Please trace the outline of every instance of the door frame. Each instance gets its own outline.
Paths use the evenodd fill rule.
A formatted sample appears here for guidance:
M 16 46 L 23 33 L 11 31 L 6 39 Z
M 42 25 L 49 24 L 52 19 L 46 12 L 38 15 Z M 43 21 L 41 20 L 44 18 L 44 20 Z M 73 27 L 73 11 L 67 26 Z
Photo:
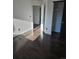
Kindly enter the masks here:
M 62 20 L 61 26 L 60 37 L 60 38 L 64 38 L 65 41 L 66 39 L 66 2 L 64 2 L 64 7 Z
M 34 6 L 40 7 L 40 14 L 39 17 L 40 15 L 39 22 L 39 26 L 41 23 L 41 6 L 39 5 L 33 5 L 32 7 L 32 11 Z M 33 16 L 33 23 L 34 21 L 34 15 Z M 33 29 L 34 27 L 34 22 L 33 24 Z M 34 12 L 32 13 L 34 14 Z
M 53 27 L 54 27 L 53 21 L 55 21 L 54 19 L 52 22 L 52 34 L 55 33 L 57 33 L 59 35 L 61 34 L 61 30 L 60 28 L 60 32 L 57 32 L 53 31 Z M 65 2 L 63 1 L 52 1 L 53 3 L 58 2 Z M 53 9 L 53 13 L 54 15 L 54 7 Z M 55 15 L 51 16 L 53 17 Z M 63 19 L 63 14 L 62 17 Z M 64 7 L 63 8 L 64 10 Z M 52 19 L 53 19 L 54 18 L 52 18 Z M 61 20 L 61 22 L 62 22 L 62 21 Z

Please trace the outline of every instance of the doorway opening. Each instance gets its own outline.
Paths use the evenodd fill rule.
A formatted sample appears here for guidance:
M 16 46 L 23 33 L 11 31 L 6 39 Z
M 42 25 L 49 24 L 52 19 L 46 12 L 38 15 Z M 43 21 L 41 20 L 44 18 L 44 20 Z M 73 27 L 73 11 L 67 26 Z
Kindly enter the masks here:
M 53 15 L 52 28 L 52 34 L 55 34 L 53 35 L 58 34 L 56 35 L 60 36 L 61 28 L 63 22 L 62 21 L 63 15 L 64 5 L 64 1 L 56 1 L 52 2 L 54 3 Z
M 41 26 L 41 6 L 33 6 L 33 28 L 35 28 L 39 26 L 40 24 Z

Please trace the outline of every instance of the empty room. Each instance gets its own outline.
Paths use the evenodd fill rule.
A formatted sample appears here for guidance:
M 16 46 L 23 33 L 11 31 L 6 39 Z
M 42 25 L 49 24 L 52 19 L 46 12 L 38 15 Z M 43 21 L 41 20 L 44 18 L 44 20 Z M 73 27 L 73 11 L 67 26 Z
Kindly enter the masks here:
M 66 25 L 65 27 L 66 23 L 65 9 L 66 7 L 65 0 L 13 0 L 13 59 L 66 59 Z

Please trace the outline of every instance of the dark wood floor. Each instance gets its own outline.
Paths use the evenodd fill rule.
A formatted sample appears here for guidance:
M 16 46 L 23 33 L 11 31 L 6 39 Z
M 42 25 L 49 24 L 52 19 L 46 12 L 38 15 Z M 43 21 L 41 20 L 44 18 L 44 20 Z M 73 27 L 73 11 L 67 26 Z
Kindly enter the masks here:
M 65 57 L 65 51 L 66 53 L 65 48 L 66 50 L 65 45 L 65 41 L 61 41 L 58 37 L 54 36 L 50 36 L 45 34 L 44 35 L 42 40 L 40 35 L 35 41 L 32 41 L 28 40 L 24 46 L 15 54 L 14 55 L 14 59 L 62 59 L 60 58 L 65 59 L 61 57 Z
M 33 24 L 33 27 L 35 28 L 40 25 L 38 24 Z
M 54 34 L 50 36 L 45 34 L 46 33 L 43 33 L 43 37 L 41 37 L 41 34 L 33 41 L 20 36 L 22 39 L 26 39 L 27 40 L 25 44 L 15 53 L 15 51 L 12 52 L 14 52 L 13 57 L 13 59 L 65 59 L 66 55 L 66 40 L 62 38 L 61 39 L 59 35 L 54 33 Z M 15 45 L 17 44 L 13 43 L 14 46 L 17 46 Z M 15 39 L 18 37 L 14 38 Z M 38 32 L 37 31 L 37 33 L 38 33 Z M 31 37 L 31 36 L 30 35 L 30 37 Z M 63 40 L 62 41 L 62 39 L 63 39 Z M 13 48 L 14 48 L 14 47 L 13 46 Z

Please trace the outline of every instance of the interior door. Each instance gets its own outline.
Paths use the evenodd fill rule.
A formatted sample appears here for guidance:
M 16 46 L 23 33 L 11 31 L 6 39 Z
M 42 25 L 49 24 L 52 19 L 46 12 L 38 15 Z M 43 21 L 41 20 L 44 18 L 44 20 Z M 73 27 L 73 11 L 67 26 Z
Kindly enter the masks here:
M 52 28 L 54 32 L 60 33 L 61 25 L 63 13 L 64 2 L 62 1 L 56 1 L 55 3 L 54 1 L 54 6 L 53 19 L 53 28 Z
M 40 22 L 41 18 L 41 6 L 33 6 L 33 26 L 34 28 L 41 24 L 41 20 Z

